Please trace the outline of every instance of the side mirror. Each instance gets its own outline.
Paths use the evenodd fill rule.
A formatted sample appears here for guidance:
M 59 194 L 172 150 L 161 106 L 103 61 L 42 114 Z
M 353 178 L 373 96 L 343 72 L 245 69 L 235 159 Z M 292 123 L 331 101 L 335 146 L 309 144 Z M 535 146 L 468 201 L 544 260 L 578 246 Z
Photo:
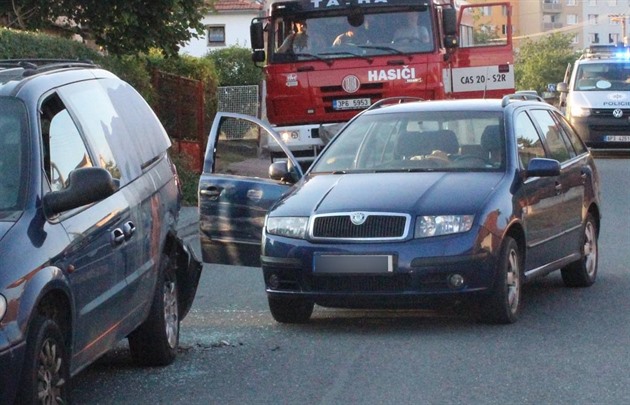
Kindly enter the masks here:
M 292 168 L 293 165 L 287 160 L 280 161 L 274 162 L 269 166 L 269 175 L 270 179 L 280 181 L 286 183 L 293 184 L 297 182 L 298 178 L 297 173 Z
M 445 36 L 457 36 L 458 32 L 457 31 L 457 11 L 453 8 L 449 8 L 447 9 L 443 9 L 442 14 L 443 28 Z
M 568 92 L 568 87 L 567 83 L 563 82 L 561 82 L 557 84 L 556 89 L 559 92 L 564 93 Z
M 116 191 L 117 187 L 109 172 L 103 168 L 93 167 L 87 167 L 74 170 L 69 173 L 67 187 L 62 190 L 50 192 L 44 196 L 43 203 L 47 214 L 52 215 L 56 214 L 99 201 L 108 197 Z
M 263 62 L 265 61 L 266 55 L 264 50 L 256 50 L 252 52 L 252 61 L 256 63 Z
M 557 160 L 544 158 L 535 158 L 529 161 L 526 173 L 527 177 L 551 177 L 560 175 L 560 164 Z
M 250 26 L 250 37 L 251 47 L 253 51 L 255 51 L 264 49 L 264 29 L 262 21 L 253 21 Z

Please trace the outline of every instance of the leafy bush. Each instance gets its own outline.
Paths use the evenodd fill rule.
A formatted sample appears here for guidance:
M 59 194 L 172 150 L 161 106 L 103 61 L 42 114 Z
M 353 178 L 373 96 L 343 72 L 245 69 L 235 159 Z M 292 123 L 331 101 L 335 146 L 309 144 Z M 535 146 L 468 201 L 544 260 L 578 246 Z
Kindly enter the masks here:
M 0 59 L 13 59 L 17 58 L 28 59 L 87 59 L 95 61 L 100 60 L 101 56 L 95 51 L 87 47 L 82 43 L 65 38 L 57 37 L 40 33 L 22 31 L 5 28 L 0 27 Z
M 221 49 L 208 53 L 204 58 L 213 61 L 219 80 L 219 86 L 259 85 L 262 80 L 262 70 L 253 63 L 251 57 L 251 50 L 245 48 L 234 46 Z

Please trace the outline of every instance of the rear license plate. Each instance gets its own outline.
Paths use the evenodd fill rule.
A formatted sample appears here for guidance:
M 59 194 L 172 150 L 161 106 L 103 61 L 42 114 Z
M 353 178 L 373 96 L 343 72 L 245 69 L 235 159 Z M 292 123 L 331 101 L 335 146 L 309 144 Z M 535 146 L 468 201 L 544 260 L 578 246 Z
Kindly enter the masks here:
M 623 136 L 621 135 L 608 135 L 604 137 L 604 140 L 607 142 L 630 142 L 630 136 L 628 135 Z
M 337 110 L 356 109 L 363 109 L 369 107 L 371 104 L 371 98 L 358 98 L 357 99 L 353 99 L 333 100 L 333 109 Z
M 314 255 L 314 261 L 313 272 L 317 274 L 348 274 L 352 273 L 357 274 L 393 273 L 394 257 L 391 255 Z

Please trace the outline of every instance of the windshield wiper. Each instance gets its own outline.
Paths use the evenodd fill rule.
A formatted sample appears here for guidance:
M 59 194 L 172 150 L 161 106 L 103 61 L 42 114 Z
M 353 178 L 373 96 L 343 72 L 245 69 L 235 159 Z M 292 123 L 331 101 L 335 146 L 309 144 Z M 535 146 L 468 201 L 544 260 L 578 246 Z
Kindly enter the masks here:
M 395 48 L 387 46 L 378 46 L 366 45 L 362 45 L 357 47 L 364 49 L 374 49 L 378 50 L 389 51 L 393 53 L 401 55 L 405 55 L 405 53 Z
M 366 60 L 370 63 L 372 63 L 373 59 L 367 56 L 355 53 L 348 51 L 342 51 L 338 52 L 323 52 L 318 54 L 321 55 L 328 55 L 332 56 L 337 55 L 349 55 L 361 58 Z
M 298 57 L 308 57 L 316 59 L 322 61 L 328 65 L 329 66 L 331 66 L 333 64 L 333 60 L 331 59 L 327 59 L 320 57 L 320 56 L 308 53 L 295 53 L 294 55 Z

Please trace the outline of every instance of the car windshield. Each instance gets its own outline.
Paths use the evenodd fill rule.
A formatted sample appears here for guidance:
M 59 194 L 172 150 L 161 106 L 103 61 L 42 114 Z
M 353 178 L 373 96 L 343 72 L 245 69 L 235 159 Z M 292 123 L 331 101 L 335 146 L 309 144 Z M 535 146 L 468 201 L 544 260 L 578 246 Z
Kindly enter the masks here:
M 26 112 L 24 107 L 17 99 L 7 98 L 0 98 L 0 220 L 14 220 L 23 207 L 23 193 L 26 171 L 23 162 L 23 157 L 26 151 Z
M 345 128 L 327 147 L 311 169 L 311 173 L 326 172 L 339 173 L 405 171 L 488 171 L 499 170 L 504 167 L 505 145 L 502 112 L 466 111 L 419 111 L 417 112 L 406 112 L 366 114 L 359 117 Z
M 335 59 L 358 57 L 369 59 L 373 56 L 399 54 L 431 52 L 434 48 L 433 29 L 428 8 L 424 7 L 419 10 L 402 9 L 394 12 L 348 14 L 343 10 L 323 15 L 319 13 L 312 16 L 298 16 L 294 14 L 273 19 L 271 24 L 274 28 L 271 38 L 270 54 L 272 63 L 314 59 L 331 61 Z
M 574 90 L 581 91 L 626 91 L 630 90 L 630 63 L 626 62 L 610 62 L 606 63 L 590 63 L 580 65 L 577 73 Z

